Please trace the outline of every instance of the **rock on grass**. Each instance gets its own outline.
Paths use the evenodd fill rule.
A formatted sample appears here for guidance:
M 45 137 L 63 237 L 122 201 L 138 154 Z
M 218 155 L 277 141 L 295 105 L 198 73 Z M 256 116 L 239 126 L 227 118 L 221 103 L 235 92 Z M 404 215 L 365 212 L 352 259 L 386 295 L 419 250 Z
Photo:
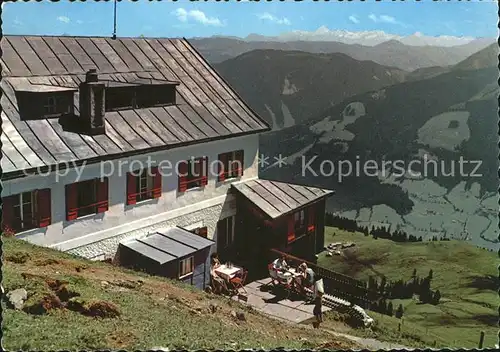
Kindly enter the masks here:
M 18 310 L 22 310 L 24 303 L 27 298 L 27 292 L 24 288 L 20 288 L 11 291 L 7 293 L 7 297 L 8 301 L 11 305 L 13 307 Z

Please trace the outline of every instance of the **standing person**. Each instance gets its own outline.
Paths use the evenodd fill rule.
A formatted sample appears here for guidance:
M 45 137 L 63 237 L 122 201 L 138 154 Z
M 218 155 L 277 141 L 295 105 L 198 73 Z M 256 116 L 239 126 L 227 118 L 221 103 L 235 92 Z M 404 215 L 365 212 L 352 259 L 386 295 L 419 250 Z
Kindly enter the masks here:
M 315 298 L 314 303 L 315 303 L 313 311 L 314 317 L 315 315 L 316 320 L 313 324 L 314 328 L 319 328 L 320 324 L 323 320 L 322 313 L 322 299 L 323 293 L 319 291 Z

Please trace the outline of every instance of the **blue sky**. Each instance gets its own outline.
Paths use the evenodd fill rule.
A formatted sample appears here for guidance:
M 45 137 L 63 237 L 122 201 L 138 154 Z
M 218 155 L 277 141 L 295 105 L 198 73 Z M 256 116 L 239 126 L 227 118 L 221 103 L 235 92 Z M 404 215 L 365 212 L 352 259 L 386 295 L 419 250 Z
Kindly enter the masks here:
M 135 36 L 142 35 L 156 37 L 189 37 L 218 35 L 245 36 L 251 33 L 266 35 L 275 35 L 293 30 L 313 31 L 324 25 L 332 30 L 340 29 L 353 32 L 379 30 L 403 36 L 418 32 L 431 36 L 442 35 L 476 37 L 497 37 L 497 5 L 494 0 L 463 2 L 454 1 L 434 2 L 430 0 L 397 2 L 387 1 L 377 2 L 368 0 L 364 2 L 318 2 L 308 1 L 296 2 L 292 0 L 266 2 L 241 1 L 219 2 L 191 1 L 187 0 L 152 2 L 141 0 L 137 2 L 125 1 L 118 3 L 117 36 Z M 56 4 L 48 1 L 36 2 L 20 2 L 5 4 L 3 11 L 3 30 L 5 34 L 27 34 L 105 36 L 111 35 L 113 28 L 113 2 L 69 2 L 64 0 Z

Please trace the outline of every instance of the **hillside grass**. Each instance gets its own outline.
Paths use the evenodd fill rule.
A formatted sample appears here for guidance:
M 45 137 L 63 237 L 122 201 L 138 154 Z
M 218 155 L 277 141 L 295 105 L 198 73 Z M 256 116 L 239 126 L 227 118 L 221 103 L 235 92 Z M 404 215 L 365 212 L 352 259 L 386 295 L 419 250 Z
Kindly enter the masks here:
M 326 345 L 334 349 L 360 348 L 356 343 L 312 327 L 282 323 L 253 310 L 249 307 L 227 298 L 206 293 L 182 283 L 120 268 L 106 263 L 88 261 L 50 249 L 35 246 L 14 238 L 3 238 L 3 271 L 2 284 L 6 293 L 13 289 L 24 288 L 28 291 L 29 298 L 25 304 L 32 304 L 51 294 L 50 284 L 54 284 L 57 280 L 64 281 L 68 291 L 80 294 L 74 300 L 87 305 L 94 301 L 103 302 L 108 306 L 116 306 L 120 314 L 116 317 L 93 317 L 62 307 L 48 310 L 45 314 L 37 315 L 8 307 L 6 299 L 2 300 L 3 316 L 3 347 L 7 350 L 48 350 L 103 349 L 145 350 L 160 346 L 172 349 L 240 349 L 253 348 L 270 349 L 282 347 L 288 349 L 310 349 Z M 236 313 L 244 313 L 245 321 L 235 317 Z
M 372 312 L 368 313 L 377 321 L 373 331 L 356 331 L 362 335 L 413 346 L 478 348 L 480 330 L 485 331 L 484 347 L 493 347 L 498 341 L 498 257 L 495 253 L 477 248 L 465 242 L 455 241 L 399 243 L 384 239 L 377 239 L 358 233 L 351 233 L 334 228 L 325 228 L 325 246 L 333 242 L 353 241 L 356 246 L 346 250 L 345 256 L 326 256 L 326 252 L 320 253 L 318 261 L 319 265 L 356 278 L 367 281 L 370 275 L 379 280 L 385 275 L 388 281 L 402 279 L 406 281 L 410 279 L 415 268 L 419 277 L 427 276 L 431 268 L 433 272 L 431 290 L 439 289 L 442 297 L 441 302 L 436 306 L 429 304 L 420 304 L 413 299 L 393 300 L 394 312 L 400 303 L 404 309 L 404 315 L 402 320 Z M 397 328 L 401 322 L 401 333 Z

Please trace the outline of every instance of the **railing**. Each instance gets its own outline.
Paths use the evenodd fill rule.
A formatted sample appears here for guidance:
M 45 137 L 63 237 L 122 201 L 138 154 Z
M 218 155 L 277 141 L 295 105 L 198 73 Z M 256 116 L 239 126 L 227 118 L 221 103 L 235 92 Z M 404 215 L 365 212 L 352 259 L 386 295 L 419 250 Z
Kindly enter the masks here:
M 376 301 L 379 297 L 379 292 L 368 290 L 365 282 L 353 278 L 319 266 L 316 264 L 294 256 L 280 251 L 276 249 L 271 249 L 271 253 L 276 257 L 284 256 L 288 264 L 292 264 L 293 266 L 297 266 L 305 262 L 315 273 L 323 278 L 325 293 L 327 293 L 346 300 L 354 304 L 356 304 L 365 308 L 369 307 L 372 302 Z

